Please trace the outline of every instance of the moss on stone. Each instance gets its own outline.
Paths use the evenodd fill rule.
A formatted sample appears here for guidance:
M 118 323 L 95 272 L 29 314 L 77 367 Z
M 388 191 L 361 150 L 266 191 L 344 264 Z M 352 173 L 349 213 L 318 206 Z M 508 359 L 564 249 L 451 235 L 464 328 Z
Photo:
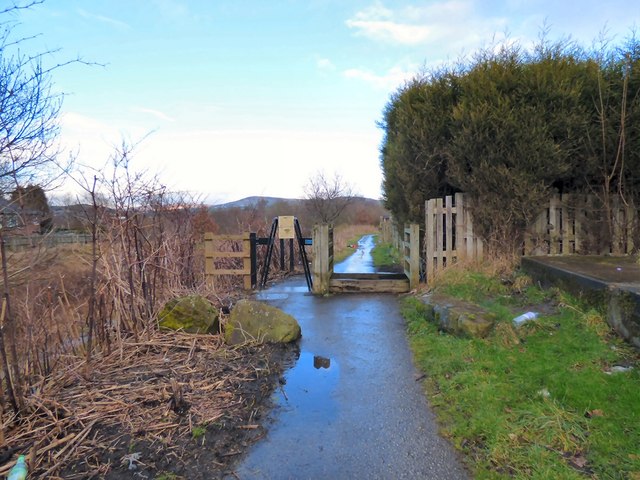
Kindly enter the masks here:
M 180 330 L 190 333 L 219 333 L 219 320 L 218 313 L 211 303 L 203 297 L 196 295 L 192 295 L 173 299 L 167 302 L 157 317 L 160 328 L 171 330 Z
M 230 345 L 253 341 L 272 343 L 286 343 L 297 340 L 301 335 L 301 330 L 297 321 L 291 316 L 277 308 L 260 302 L 246 300 L 242 300 L 233 308 L 229 320 L 225 326 L 225 341 Z

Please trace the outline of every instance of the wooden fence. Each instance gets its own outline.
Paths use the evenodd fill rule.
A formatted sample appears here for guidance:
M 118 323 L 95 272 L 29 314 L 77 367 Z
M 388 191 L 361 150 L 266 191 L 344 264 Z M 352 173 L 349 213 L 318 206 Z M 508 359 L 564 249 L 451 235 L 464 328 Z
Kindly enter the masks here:
M 472 219 L 470 211 L 465 206 L 465 196 L 461 192 L 452 196 L 427 200 L 425 208 L 425 273 L 428 278 L 437 271 L 451 264 L 464 258 L 471 259 L 481 259 L 483 255 L 483 241 L 474 232 Z
M 638 211 L 629 205 L 622 205 L 616 196 L 609 207 L 611 217 L 607 220 L 607 209 L 598 204 L 598 199 L 592 195 L 567 195 L 555 195 L 550 198 L 549 206 L 542 211 L 525 233 L 524 255 L 610 254 L 619 255 L 630 254 L 634 249 L 633 232 L 638 226 Z
M 615 197 L 609 207 L 610 216 L 608 221 L 607 211 L 593 195 L 555 195 L 550 198 L 548 207 L 544 208 L 533 223 L 524 233 L 523 255 L 613 254 L 618 255 L 630 254 L 634 247 L 634 234 L 640 227 L 640 220 L 637 209 L 620 203 Z M 451 264 L 464 258 L 471 260 L 481 259 L 483 255 L 483 241 L 474 234 L 472 218 L 469 210 L 466 206 L 465 194 L 459 193 L 452 196 L 428 200 L 425 206 L 426 211 L 424 248 L 427 277 Z
M 16 250 L 28 248 L 43 247 L 52 247 L 65 244 L 83 244 L 90 243 L 92 238 L 91 234 L 81 233 L 50 233 L 42 235 L 38 234 L 34 235 L 5 235 L 5 247 L 11 250 Z
M 243 278 L 243 285 L 246 290 L 250 290 L 256 285 L 257 279 L 255 264 L 255 248 L 251 247 L 255 244 L 255 234 L 247 232 L 240 235 L 215 235 L 211 233 L 205 233 L 205 274 L 208 279 L 223 275 L 241 275 Z M 228 264 L 239 263 L 240 259 L 242 266 L 233 266 Z

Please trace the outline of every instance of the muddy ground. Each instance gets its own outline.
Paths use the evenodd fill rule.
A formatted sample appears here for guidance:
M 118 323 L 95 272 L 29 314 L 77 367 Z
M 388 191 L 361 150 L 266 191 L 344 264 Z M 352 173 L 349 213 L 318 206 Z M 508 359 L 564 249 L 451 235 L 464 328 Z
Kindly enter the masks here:
M 230 400 L 228 411 L 218 420 L 206 426 L 200 425 L 193 426 L 187 434 L 173 437 L 170 444 L 165 445 L 146 436 L 144 431 L 124 434 L 121 429 L 108 428 L 98 433 L 106 439 L 110 439 L 111 448 L 104 453 L 99 460 L 102 464 L 110 464 L 113 468 L 102 478 L 115 479 L 146 478 L 151 479 L 163 478 L 167 480 L 234 478 L 234 467 L 249 447 L 264 436 L 267 430 L 266 415 L 271 408 L 271 394 L 283 381 L 283 371 L 295 362 L 299 351 L 296 345 L 264 345 L 246 348 L 240 361 L 244 368 L 253 371 L 234 385 L 234 400 Z M 193 405 L 186 405 L 185 409 L 192 409 Z M 140 461 L 134 460 L 138 452 Z M 182 421 L 187 421 L 184 411 Z
M 81 365 L 68 369 L 28 397 L 30 414 L 13 426 L 6 444 L 14 447 L 4 461 L 13 463 L 17 454 L 26 454 L 30 465 L 28 478 L 66 479 L 161 479 L 165 480 L 235 478 L 234 467 L 250 445 L 266 434 L 266 413 L 270 410 L 272 392 L 284 382 L 283 371 L 294 363 L 299 353 L 297 345 L 248 345 L 229 347 L 216 335 L 156 334 L 150 338 L 125 341 L 120 349 L 93 361 L 90 370 Z

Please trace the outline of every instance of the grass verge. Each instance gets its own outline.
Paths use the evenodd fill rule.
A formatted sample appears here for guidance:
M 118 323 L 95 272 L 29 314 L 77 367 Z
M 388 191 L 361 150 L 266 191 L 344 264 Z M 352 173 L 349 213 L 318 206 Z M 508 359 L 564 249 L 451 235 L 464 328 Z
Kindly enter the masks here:
M 425 321 L 424 306 L 418 298 L 408 297 L 403 301 L 402 312 L 407 321 L 411 344 L 417 364 L 427 375 L 426 390 L 440 420 L 442 432 L 466 457 L 477 479 L 535 478 L 574 479 L 591 478 L 640 480 L 640 373 L 637 353 L 611 333 L 600 313 L 557 291 L 542 291 L 521 276 L 502 281 L 479 273 L 456 272 L 440 281 L 438 291 L 481 304 L 495 314 L 499 320 L 492 335 L 485 339 L 458 338 L 439 332 L 436 326 Z M 536 310 L 548 313 L 516 330 L 510 322 L 514 315 L 528 310 Z M 633 366 L 620 374 L 610 371 L 613 365 Z
M 379 268 L 401 266 L 400 257 L 400 253 L 391 244 L 379 243 L 378 244 L 379 238 L 378 236 L 376 245 L 372 251 L 372 254 L 374 265 Z

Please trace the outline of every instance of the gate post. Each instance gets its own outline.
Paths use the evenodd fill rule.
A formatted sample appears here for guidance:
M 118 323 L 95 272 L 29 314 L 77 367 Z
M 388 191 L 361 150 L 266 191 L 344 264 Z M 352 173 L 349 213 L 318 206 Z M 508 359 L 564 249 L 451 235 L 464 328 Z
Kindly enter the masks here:
M 331 276 L 333 272 L 332 230 L 331 226 L 327 224 L 318 224 L 313 227 L 312 237 L 313 251 L 313 262 L 312 266 L 313 274 L 313 293 L 318 294 L 325 294 L 329 292 L 329 285 Z
M 404 230 L 404 251 L 405 273 L 409 280 L 411 290 L 418 286 L 419 282 L 420 253 L 419 248 L 419 224 L 408 224 Z

